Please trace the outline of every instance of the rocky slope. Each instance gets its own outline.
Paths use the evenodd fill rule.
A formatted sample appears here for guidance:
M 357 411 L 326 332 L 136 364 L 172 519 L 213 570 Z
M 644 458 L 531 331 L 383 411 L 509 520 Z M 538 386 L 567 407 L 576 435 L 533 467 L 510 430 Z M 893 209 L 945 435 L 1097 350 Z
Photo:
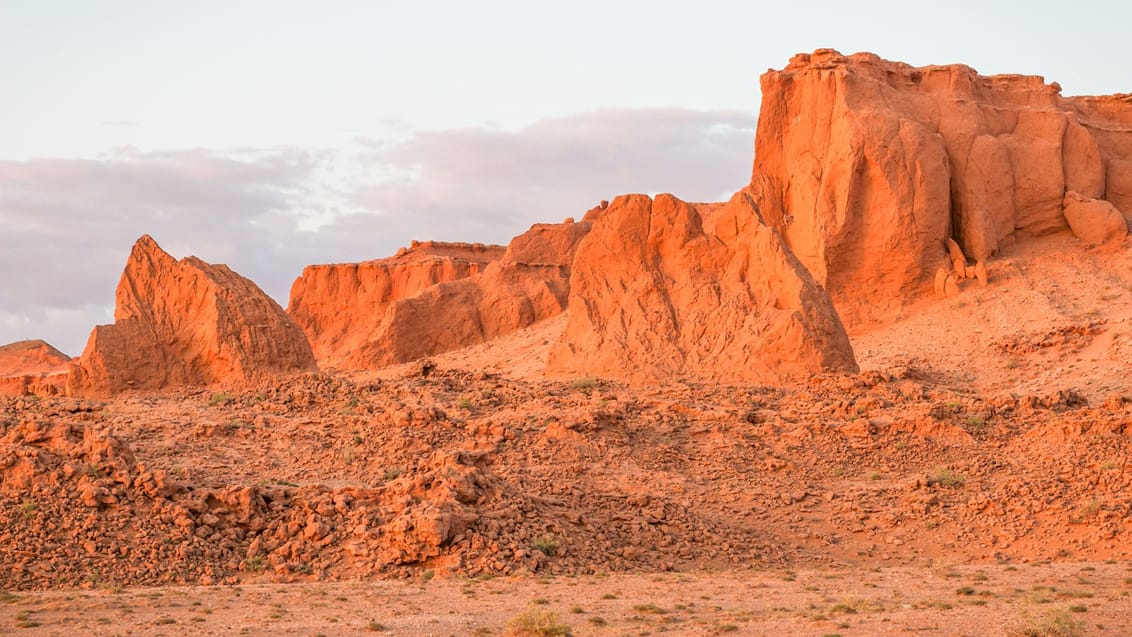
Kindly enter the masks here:
M 617 572 L 907 562 L 1132 558 L 1132 447 L 1128 433 L 1132 404 L 1118 396 L 1091 406 L 1072 390 L 987 399 L 936 386 L 913 367 L 890 373 L 822 376 L 797 389 L 676 383 L 646 390 L 610 383 L 522 381 L 471 371 L 442 369 L 387 378 L 309 373 L 222 394 L 202 390 L 123 395 L 104 402 L 0 397 L 0 590 L 138 584 L 332 580 L 387 575 Z
M 748 194 L 740 192 L 724 206 L 710 206 L 709 228 L 697 207 L 669 195 L 618 197 L 595 218 L 593 229 L 580 245 L 574 261 L 566 328 L 548 360 L 548 372 L 655 381 L 683 377 L 776 384 L 822 371 L 857 371 L 849 341 L 828 296 L 783 245 L 778 233 L 766 226 Z
M 969 258 L 983 261 L 1007 242 L 1066 229 L 1065 206 L 1106 200 L 1129 217 L 1129 168 L 1132 157 L 1132 104 L 1125 95 L 1106 98 L 1063 98 L 1057 84 L 1046 84 L 1042 78 L 1015 75 L 984 77 L 965 65 L 914 67 L 866 53 L 844 56 L 830 49 L 795 56 L 784 70 L 765 73 L 751 189 L 770 225 L 781 231 L 788 246 L 831 295 L 846 324 L 890 319 L 896 309 L 928 290 L 936 269 L 947 261 L 942 242 L 952 236 Z M 1093 206 L 1076 216 L 1089 219 L 1072 225 L 1088 241 L 1124 236 L 1126 230 L 1113 225 L 1110 208 Z
M 279 373 L 315 370 L 315 361 L 305 336 L 284 311 L 252 282 L 222 265 L 211 265 L 191 256 L 178 261 L 161 249 L 153 239 L 145 235 L 135 243 L 116 291 L 115 324 L 95 327 L 82 354 L 71 370 L 67 391 L 77 395 L 106 395 L 129 389 L 157 389 L 177 385 L 208 385 L 218 383 L 248 383 Z

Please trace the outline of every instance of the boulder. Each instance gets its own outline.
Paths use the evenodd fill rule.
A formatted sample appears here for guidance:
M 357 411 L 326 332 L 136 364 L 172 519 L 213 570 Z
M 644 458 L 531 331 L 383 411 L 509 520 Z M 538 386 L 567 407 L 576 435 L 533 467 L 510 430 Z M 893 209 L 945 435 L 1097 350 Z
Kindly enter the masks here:
M 279 305 L 252 282 L 222 265 L 211 265 L 193 256 L 178 260 L 163 251 L 153 239 L 144 235 L 135 243 L 116 291 L 115 324 L 95 327 L 80 358 L 72 366 L 67 390 L 72 394 L 105 395 L 128 389 L 148 390 L 177 385 L 209 385 L 219 383 L 248 383 L 279 374 L 316 370 L 315 360 L 305 336 Z
M 1087 243 L 1096 244 L 1122 240 L 1128 233 L 1128 227 L 1123 215 L 1109 201 L 1087 197 L 1075 192 L 1068 192 L 1064 200 L 1064 215 L 1072 231 L 1078 238 Z
M 848 339 L 828 295 L 785 246 L 778 232 L 766 225 L 750 195 L 742 191 L 713 213 L 709 230 L 696 206 L 669 195 L 627 195 L 616 198 L 602 213 L 579 247 L 573 263 L 566 328 L 549 353 L 547 372 L 646 381 L 675 377 L 704 378 L 724 382 L 784 383 L 815 373 L 857 371 L 857 365 Z

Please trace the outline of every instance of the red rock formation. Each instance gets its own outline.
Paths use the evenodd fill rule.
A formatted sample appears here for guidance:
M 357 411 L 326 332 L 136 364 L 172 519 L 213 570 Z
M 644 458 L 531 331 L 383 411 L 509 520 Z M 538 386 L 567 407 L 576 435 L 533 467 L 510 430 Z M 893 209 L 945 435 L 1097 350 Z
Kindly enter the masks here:
M 130 389 L 155 389 L 173 385 L 205 385 L 230 382 L 243 383 L 281 373 L 315 370 L 315 362 L 305 336 L 280 307 L 251 281 L 222 265 L 210 265 L 193 256 L 178 261 L 162 250 L 148 235 L 136 241 L 116 291 L 115 324 L 95 327 L 78 362 L 73 365 L 67 390 L 74 394 L 103 395 Z
M 23 395 L 27 394 L 46 395 L 58 393 L 65 383 L 70 358 L 42 340 L 24 340 L 0 346 L 0 395 Z
M 984 77 L 963 65 L 915 68 L 866 53 L 844 56 L 830 49 L 795 56 L 783 71 L 768 71 L 762 78 L 763 101 L 759 119 L 752 189 L 769 224 L 779 229 L 789 247 L 827 289 L 847 323 L 888 316 L 905 301 L 930 289 L 930 281 L 945 257 L 942 240 L 952 235 L 973 260 L 985 259 L 1016 234 L 1037 235 L 1067 229 L 1062 204 L 1068 190 L 1108 200 L 1127 213 L 1132 204 L 1132 174 L 1124 160 L 1132 157 L 1132 108 L 1126 95 L 1109 98 L 1061 98 L 1057 84 L 1046 84 L 1042 78 L 1011 75 Z
M 321 364 L 346 369 L 369 369 L 412 360 L 480 343 L 561 313 L 566 304 L 573 251 L 590 226 L 588 222 L 560 224 L 538 224 L 512 240 L 507 249 L 493 248 L 480 254 L 491 257 L 491 262 L 472 262 L 465 257 L 461 265 L 449 260 L 435 261 L 412 284 L 411 277 L 422 269 L 411 250 L 399 257 L 362 264 L 308 268 L 293 288 L 289 309 L 305 327 Z M 369 291 L 351 273 L 367 266 L 381 272 L 382 284 Z
M 1124 217 L 1119 210 L 1107 201 L 1084 196 L 1071 190 L 1066 196 L 1064 202 L 1064 215 L 1073 233 L 1084 242 L 1095 244 L 1122 240 L 1128 233 L 1128 227 Z
M 356 353 L 377 337 L 386 318 L 386 309 L 396 301 L 418 295 L 424 290 L 439 283 L 462 279 L 480 273 L 491 263 L 500 259 L 505 251 L 505 247 L 477 244 L 430 242 L 416 243 L 392 257 L 360 263 L 307 266 L 292 287 L 287 312 L 309 337 L 316 358 L 321 366 L 348 368 L 365 366 L 352 359 Z
M 741 191 L 724 206 L 712 206 L 708 225 L 696 207 L 670 195 L 618 197 L 596 220 L 592 231 L 580 245 L 573 265 L 567 327 L 549 354 L 549 372 L 641 380 L 685 376 L 737 382 L 778 383 L 816 372 L 858 369 L 847 337 L 828 296 L 783 244 L 778 233 L 765 225 L 751 198 Z

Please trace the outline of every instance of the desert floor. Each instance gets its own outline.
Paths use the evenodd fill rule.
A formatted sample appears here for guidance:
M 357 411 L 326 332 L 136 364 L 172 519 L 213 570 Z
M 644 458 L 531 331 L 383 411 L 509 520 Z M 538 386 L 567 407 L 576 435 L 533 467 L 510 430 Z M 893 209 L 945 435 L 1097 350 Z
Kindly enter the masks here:
M 12 596 L 0 608 L 0 632 L 21 635 L 430 635 L 501 635 L 524 619 L 535 620 L 539 613 L 554 613 L 553 625 L 569 627 L 574 635 L 855 635 L 936 635 L 1063 634 L 1054 630 L 1075 627 L 1087 635 L 1132 635 L 1132 563 L 1035 563 L 955 566 L 941 563 L 928 568 L 829 569 L 789 571 L 750 571 L 538 577 L 448 578 L 282 585 L 249 583 L 237 586 L 101 589 L 23 593 Z

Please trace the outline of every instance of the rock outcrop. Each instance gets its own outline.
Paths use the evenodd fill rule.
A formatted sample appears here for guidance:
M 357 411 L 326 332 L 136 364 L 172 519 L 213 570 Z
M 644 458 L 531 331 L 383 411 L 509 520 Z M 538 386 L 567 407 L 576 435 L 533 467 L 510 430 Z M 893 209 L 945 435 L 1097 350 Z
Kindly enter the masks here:
M 357 356 L 374 338 L 379 338 L 388 307 L 400 300 L 413 297 L 436 284 L 463 279 L 481 273 L 489 264 L 499 260 L 507 250 L 503 247 L 477 244 L 433 242 L 415 242 L 392 257 L 358 263 L 307 266 L 292 285 L 287 312 L 308 336 L 317 361 L 324 367 L 339 368 L 367 367 Z
M 37 339 L 20 341 L 0 346 L 0 395 L 23 395 L 27 394 L 44 395 L 59 393 L 65 384 L 70 358 L 46 342 Z
M 574 261 L 566 329 L 549 354 L 548 372 L 645 381 L 681 376 L 731 382 L 779 383 L 817 372 L 858 370 L 848 338 L 827 294 L 784 245 L 778 233 L 765 224 L 751 197 L 740 191 L 726 205 L 705 206 L 706 218 L 697 208 L 670 195 L 625 195 L 595 215 L 594 228 L 579 247 Z
M 322 365 L 346 369 L 370 369 L 408 361 L 484 342 L 561 313 L 567 304 L 571 264 L 576 246 L 589 230 L 590 223 L 568 221 L 561 224 L 538 224 L 513 239 L 507 248 L 484 248 L 480 254 L 487 259 L 473 263 L 465 254 L 458 264 L 450 256 L 440 260 L 427 259 L 431 266 L 420 266 L 426 259 L 411 250 L 400 256 L 359 265 L 313 266 L 294 284 L 289 309 L 307 332 Z M 360 283 L 362 267 L 380 272 L 382 283 L 368 288 Z
M 72 365 L 68 393 L 86 395 L 106 395 L 129 389 L 156 389 L 174 385 L 209 385 L 219 383 L 246 383 L 278 374 L 316 370 L 314 358 L 304 334 L 277 304 L 252 282 L 222 265 L 210 265 L 193 256 L 177 260 L 162 250 L 153 239 L 145 235 L 135 243 L 116 291 L 115 324 L 95 327 L 78 362 Z
M 1113 204 L 1107 201 L 1084 196 L 1071 190 L 1066 196 L 1064 202 L 1064 215 L 1074 235 L 1086 243 L 1099 244 L 1122 239 L 1128 234 L 1128 225 L 1123 215 Z
M 983 77 L 965 65 L 913 67 L 865 53 L 844 56 L 830 49 L 795 56 L 784 70 L 764 73 L 751 189 L 768 223 L 780 231 L 789 247 L 831 295 L 847 324 L 887 318 L 903 303 L 927 291 L 946 254 L 940 248 L 944 239 L 952 236 L 972 259 L 983 261 L 1016 235 L 1040 235 L 1067 229 L 1062 203 L 1068 191 L 1110 202 L 1127 214 L 1132 202 L 1132 105 L 1128 96 L 1105 98 L 1062 98 L 1058 84 L 1046 84 L 1041 77 L 1010 75 Z

